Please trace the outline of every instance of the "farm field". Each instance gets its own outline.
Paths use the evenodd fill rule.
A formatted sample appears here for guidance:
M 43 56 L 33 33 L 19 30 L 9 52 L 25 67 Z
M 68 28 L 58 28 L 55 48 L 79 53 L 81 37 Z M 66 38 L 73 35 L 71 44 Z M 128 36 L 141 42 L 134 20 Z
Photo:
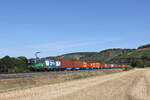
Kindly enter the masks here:
M 29 88 L 16 90 L 0 93 L 0 100 L 150 100 L 150 90 L 149 92 L 150 86 L 150 69 L 135 69 L 130 71 L 117 73 L 109 74 L 104 73 L 100 75 L 87 78 L 82 78 L 77 80 L 75 79 L 68 81 L 61 82 L 54 84 L 49 84 L 36 87 Z
M 23 73 L 14 73 L 4 74 L 0 74 L 0 93 L 8 91 L 12 91 L 13 90 L 29 88 L 34 87 L 45 85 L 60 83 L 68 81 L 80 79 L 85 78 L 96 76 L 100 76 L 104 75 L 109 74 L 120 72 L 123 70 L 121 69 L 118 69 L 114 70 L 86 70 L 70 71 L 60 71 L 44 72 L 39 72 Z

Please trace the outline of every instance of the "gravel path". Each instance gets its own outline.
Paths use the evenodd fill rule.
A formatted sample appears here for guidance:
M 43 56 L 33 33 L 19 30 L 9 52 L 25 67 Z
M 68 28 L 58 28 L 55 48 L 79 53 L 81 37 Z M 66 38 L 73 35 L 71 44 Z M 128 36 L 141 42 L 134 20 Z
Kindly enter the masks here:
M 150 100 L 150 90 L 149 92 L 150 86 L 150 69 L 137 69 L 132 71 L 117 73 L 103 76 L 99 76 L 85 79 L 71 81 L 69 82 L 61 83 L 57 84 L 49 85 L 38 87 L 22 90 L 18 90 L 0 94 L 0 100 Z

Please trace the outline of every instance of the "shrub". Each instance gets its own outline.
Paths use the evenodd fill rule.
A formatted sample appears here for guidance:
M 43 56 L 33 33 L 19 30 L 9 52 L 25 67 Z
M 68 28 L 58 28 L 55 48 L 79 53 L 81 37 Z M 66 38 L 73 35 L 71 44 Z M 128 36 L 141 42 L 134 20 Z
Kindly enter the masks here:
M 4 58 L 0 59 L 0 72 L 24 72 L 28 71 L 27 65 L 28 67 L 28 61 L 26 57 L 19 57 L 15 58 L 13 57 L 5 56 Z

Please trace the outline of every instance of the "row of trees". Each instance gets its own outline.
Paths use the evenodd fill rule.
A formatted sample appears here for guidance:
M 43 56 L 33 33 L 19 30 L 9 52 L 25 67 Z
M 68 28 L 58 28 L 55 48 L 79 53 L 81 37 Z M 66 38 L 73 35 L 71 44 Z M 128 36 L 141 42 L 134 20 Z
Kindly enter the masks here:
M 133 67 L 137 67 L 141 68 L 148 67 L 150 66 L 150 62 L 148 61 L 146 61 L 146 62 L 140 59 L 136 60 L 133 60 L 131 63 L 132 68 Z
M 27 72 L 28 70 L 27 65 L 28 67 L 28 61 L 26 57 L 21 56 L 16 58 L 7 56 L 6 56 L 0 59 L 0 72 Z

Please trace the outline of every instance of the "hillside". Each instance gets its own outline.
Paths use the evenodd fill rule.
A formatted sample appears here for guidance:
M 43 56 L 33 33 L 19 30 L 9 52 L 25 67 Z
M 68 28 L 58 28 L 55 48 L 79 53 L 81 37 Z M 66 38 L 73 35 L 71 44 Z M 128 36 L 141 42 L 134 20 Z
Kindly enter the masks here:
M 150 45 L 148 44 L 149 45 L 144 45 L 139 47 L 135 50 L 127 54 L 125 54 L 118 56 L 114 57 L 111 61 L 115 63 L 121 63 L 132 64 L 137 63 L 144 66 L 150 66 Z
M 150 65 L 149 61 L 150 63 L 150 50 L 143 50 L 141 51 L 137 50 L 135 51 L 130 53 L 126 55 L 121 55 L 113 58 L 111 61 L 115 63 L 122 63 L 131 64 L 135 62 L 138 62 L 139 64 L 139 62 L 143 64 L 145 64 L 149 66 Z
M 132 49 L 109 49 L 105 50 L 102 51 L 98 52 L 96 52 L 98 53 L 93 56 L 87 56 L 80 58 L 80 60 L 85 61 L 98 61 L 108 63 L 112 60 L 110 59 L 112 59 L 117 56 L 118 56 L 129 53 L 133 51 Z
M 120 48 L 108 49 L 98 52 L 79 52 L 64 54 L 59 56 L 53 57 L 46 57 L 46 59 L 51 59 L 60 60 L 58 59 L 72 60 L 89 61 L 96 61 L 106 63 L 110 63 L 127 64 L 132 65 L 134 63 L 139 63 L 143 66 L 150 66 L 150 44 L 146 45 L 140 46 L 136 49 L 122 49 Z
M 108 50 L 104 50 L 99 52 L 82 52 L 72 53 L 66 54 L 59 56 L 58 57 L 62 59 L 73 60 L 89 61 L 96 61 L 108 63 L 112 60 L 110 59 L 113 59 L 115 57 L 122 55 L 126 55 L 126 54 L 130 53 L 136 49 L 106 49 Z
M 83 57 L 87 57 L 94 56 L 98 53 L 96 52 L 78 52 L 76 53 L 72 53 L 61 55 L 60 58 L 65 59 L 78 60 L 79 60 Z
M 82 52 L 72 53 L 66 54 L 59 56 L 59 58 L 64 59 L 86 61 L 97 61 L 107 63 L 112 63 L 125 64 L 123 63 L 128 64 L 130 64 L 138 62 L 139 64 L 139 62 L 146 66 L 147 65 L 149 66 L 150 65 L 149 60 L 150 62 L 150 44 L 146 45 L 140 46 L 136 49 L 119 49 L 121 48 L 108 49 L 98 52 Z
M 150 49 L 150 44 L 145 44 L 147 45 L 143 45 L 139 47 L 137 48 L 139 49 Z

